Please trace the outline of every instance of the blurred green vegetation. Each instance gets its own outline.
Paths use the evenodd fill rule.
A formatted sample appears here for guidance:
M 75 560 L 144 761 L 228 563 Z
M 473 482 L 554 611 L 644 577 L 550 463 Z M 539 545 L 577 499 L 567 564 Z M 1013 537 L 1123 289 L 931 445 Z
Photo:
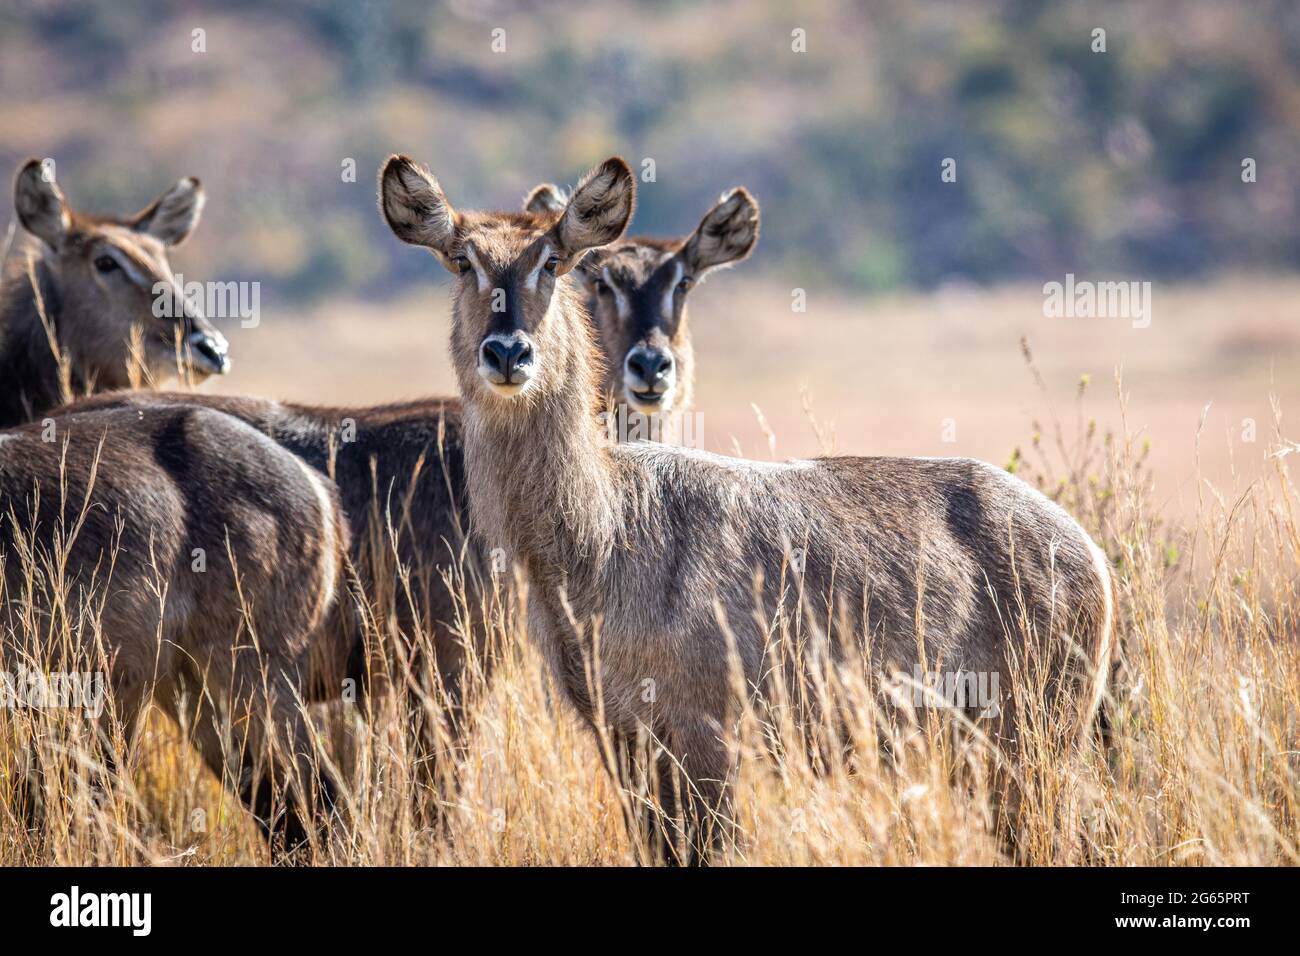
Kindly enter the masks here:
M 280 295 L 306 299 L 343 291 L 379 295 L 427 273 L 430 262 L 397 246 L 374 212 L 374 173 L 388 152 L 405 151 L 433 168 L 455 204 L 511 207 L 538 180 L 572 181 L 591 163 L 617 151 L 637 166 L 652 158 L 657 179 L 642 184 L 635 232 L 672 235 L 687 232 L 721 191 L 743 182 L 761 199 L 765 219 L 759 261 L 797 285 L 833 284 L 854 289 L 1060 277 L 1066 271 L 1148 279 L 1188 277 L 1223 269 L 1293 269 L 1300 255 L 1300 8 L 1288 0 L 1046 3 L 1027 0 L 820 2 L 793 5 L 775 0 L 712 2 L 377 2 L 350 0 L 95 3 L 19 0 L 0 8 L 0 166 L 11 170 L 30 155 L 55 157 L 60 181 L 76 205 L 106 212 L 142 205 L 182 173 L 202 177 L 211 201 L 185 265 L 212 277 L 261 279 Z M 1241 182 L 1245 157 L 1257 161 L 1258 182 Z M 805 29 L 807 52 L 792 52 L 791 30 Z M 957 182 L 941 181 L 943 159 L 956 159 Z M 1106 30 L 1106 52 L 1092 50 L 1096 28 Z M 355 183 L 340 176 L 346 159 L 356 163 Z M 193 30 L 203 30 L 206 52 L 193 51 Z M 504 29 L 505 52 L 492 50 L 496 28 Z

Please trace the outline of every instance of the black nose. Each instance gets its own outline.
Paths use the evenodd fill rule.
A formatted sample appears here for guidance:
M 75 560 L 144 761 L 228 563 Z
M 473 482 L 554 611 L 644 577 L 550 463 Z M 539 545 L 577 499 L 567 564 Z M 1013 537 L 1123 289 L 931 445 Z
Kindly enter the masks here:
M 532 349 L 528 343 L 520 339 L 505 340 L 491 337 L 481 344 L 481 363 L 490 371 L 494 380 L 499 379 L 498 384 L 514 384 L 517 374 L 532 363 Z
M 630 354 L 627 359 L 628 369 L 648 388 L 653 388 L 661 383 L 666 376 L 673 370 L 673 360 L 671 354 L 661 350 L 638 349 Z

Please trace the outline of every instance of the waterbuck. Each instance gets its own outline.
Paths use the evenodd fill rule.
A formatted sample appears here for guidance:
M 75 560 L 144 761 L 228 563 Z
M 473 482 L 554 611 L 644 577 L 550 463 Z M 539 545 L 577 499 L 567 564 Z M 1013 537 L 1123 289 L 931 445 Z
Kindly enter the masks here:
M 716 844 L 727 821 L 735 759 L 730 740 L 742 697 L 771 678 L 769 641 L 785 636 L 771 622 L 792 616 L 830 632 L 817 647 L 827 656 L 865 653 L 879 674 L 939 669 L 1013 677 L 1016 663 L 1040 648 L 1050 672 L 1045 703 L 1069 704 L 1072 733 L 1092 720 L 1107 670 L 1112 612 L 1110 579 L 1105 557 L 1078 524 L 1043 495 L 1004 471 L 974 460 L 839 457 L 779 464 L 738 460 L 654 443 L 611 444 L 595 421 L 598 353 L 572 271 L 586 252 L 618 240 L 633 214 L 635 179 L 623 159 L 611 158 L 585 176 L 554 223 L 515 214 L 456 211 L 431 173 L 404 156 L 392 156 L 381 173 L 381 209 L 398 239 L 428 248 L 455 276 L 451 350 L 463 401 L 465 465 L 474 530 L 525 568 L 529 584 L 529 628 L 579 712 L 616 741 L 615 755 L 630 753 L 646 733 L 672 757 L 657 760 L 664 851 L 671 860 L 690 862 Z M 1015 709 L 1004 705 L 994 734 L 1015 741 Z M 627 775 L 628 763 L 616 755 L 610 768 Z
M 674 444 L 691 443 L 683 430 L 683 419 L 693 404 L 694 362 L 687 311 L 688 293 L 711 272 L 747 259 L 757 243 L 760 223 L 758 202 L 742 186 L 725 192 L 690 235 L 674 239 L 629 237 L 588 254 L 572 272 L 587 293 L 587 306 L 606 360 L 601 392 L 613 397 L 618 427 L 610 430 L 619 440 L 642 437 Z M 525 200 L 525 211 L 561 215 L 568 199 L 562 189 L 550 183 L 537 186 Z
M 276 402 L 258 398 L 126 391 L 80 402 L 74 408 L 193 403 L 217 410 L 250 424 L 337 482 L 352 533 L 352 562 L 380 620 L 390 622 L 408 662 L 419 671 L 418 646 L 410 643 L 420 632 L 429 636 L 435 670 L 454 726 L 460 701 L 468 640 L 475 640 L 474 654 L 482 654 L 481 634 L 465 633 L 464 611 L 443 578 L 447 571 L 469 584 L 505 569 L 470 537 L 464 474 L 460 401 L 438 398 L 370 407 L 335 407 Z M 675 240 L 634 239 L 599 252 L 608 258 L 588 263 L 591 279 L 586 286 L 604 347 L 604 364 L 615 372 L 592 395 L 621 394 L 624 386 L 618 372 L 638 354 L 661 349 L 669 373 L 653 379 L 659 398 L 654 416 L 678 419 L 690 406 L 695 378 L 684 301 L 689 284 L 675 276 L 679 270 L 698 280 L 710 271 L 748 256 L 758 237 L 758 206 L 743 188 L 727 192 L 691 235 Z M 540 230 L 564 211 L 558 187 L 547 183 L 531 191 L 519 216 Z M 371 684 L 376 661 L 358 632 L 349 677 L 362 690 Z M 410 572 L 410 598 L 397 579 L 392 557 Z M 613 433 L 636 433 L 636 424 Z M 671 431 L 655 424 L 653 434 Z
M 17 219 L 32 238 L 20 244 L 0 280 L 0 428 L 36 419 L 73 396 L 172 379 L 182 374 L 197 379 L 226 372 L 230 366 L 226 340 L 178 289 L 168 261 L 168 250 L 183 243 L 198 222 L 204 202 L 202 186 L 193 176 L 182 179 L 137 215 L 121 218 L 88 215 L 72 210 L 46 164 L 31 159 L 17 173 L 14 195 Z
M 468 535 L 459 402 L 453 399 L 431 399 L 369 407 L 312 406 L 247 397 L 142 391 L 125 391 L 83 399 L 67 409 L 145 408 L 181 404 L 203 407 L 248 424 L 337 485 L 351 536 L 350 562 L 357 573 L 360 591 L 370 605 L 370 627 L 365 616 L 354 616 L 348 667 L 332 688 L 336 698 L 348 679 L 359 693 L 367 693 L 374 681 L 405 683 L 409 669 L 418 677 L 426 664 L 434 667 L 440 687 L 439 702 L 449 704 L 448 719 L 456 721 L 468 644 L 482 636 L 463 627 L 465 611 L 472 612 L 482 575 L 490 572 L 488 558 Z M 380 630 L 398 645 L 379 649 L 367 645 L 367 631 Z M 471 592 L 468 609 L 459 604 L 453 590 L 463 582 Z M 421 659 L 420 635 L 428 635 L 433 660 Z M 445 573 L 456 578 L 449 590 Z
M 206 763 L 236 790 L 273 842 L 278 834 L 291 849 L 308 838 L 308 819 L 332 804 L 332 785 L 313 758 L 315 744 L 299 705 L 335 683 L 349 650 L 340 618 L 351 605 L 342 592 L 349 535 L 333 484 L 259 432 L 227 415 L 191 405 L 72 412 L 0 432 L 0 659 L 7 673 L 100 672 L 107 675 L 113 704 L 100 720 L 117 720 L 129 743 L 148 701 L 154 701 L 188 728 Z

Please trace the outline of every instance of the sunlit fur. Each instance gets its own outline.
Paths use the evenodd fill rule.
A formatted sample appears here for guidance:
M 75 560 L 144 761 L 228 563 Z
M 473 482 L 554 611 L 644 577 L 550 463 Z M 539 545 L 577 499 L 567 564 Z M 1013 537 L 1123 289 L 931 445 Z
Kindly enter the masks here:
M 770 680 L 766 650 L 773 616 L 805 615 L 806 654 L 865 653 L 876 674 L 911 673 L 921 666 L 1000 674 L 1009 688 L 1014 655 L 1036 647 L 1049 670 L 1042 706 L 1063 702 L 1073 716 L 1055 729 L 1072 740 L 1093 720 L 1096 682 L 1106 677 L 1108 572 L 1096 564 L 1088 536 L 1063 510 L 1011 475 L 983 463 L 964 459 L 830 458 L 783 468 L 698 454 L 650 443 L 610 444 L 594 416 L 600 363 L 576 287 L 562 278 L 546 308 L 530 315 L 529 330 L 540 370 L 534 385 L 517 399 L 503 399 L 482 387 L 475 352 L 494 321 L 477 297 L 459 288 L 453 308 L 452 351 L 465 402 L 465 451 L 473 521 L 488 547 L 503 547 L 528 573 L 530 636 L 541 646 L 574 705 L 630 752 L 632 740 L 648 732 L 677 761 L 658 760 L 659 798 L 669 820 L 682 818 L 685 832 L 665 831 L 669 855 L 681 861 L 706 851 L 729 818 L 730 782 L 736 763 L 730 740 L 738 705 L 731 667 L 754 689 Z M 498 263 L 518 258 L 538 237 L 530 221 L 507 215 L 474 216 L 463 237 L 490 236 Z M 1014 751 L 1017 711 L 1004 699 L 998 716 L 982 728 Z M 674 803 L 676 767 L 686 773 L 685 800 Z

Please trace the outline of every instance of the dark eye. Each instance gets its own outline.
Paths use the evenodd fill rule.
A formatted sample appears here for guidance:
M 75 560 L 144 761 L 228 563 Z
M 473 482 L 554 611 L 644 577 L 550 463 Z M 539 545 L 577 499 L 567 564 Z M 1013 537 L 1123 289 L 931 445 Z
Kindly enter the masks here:
M 683 293 L 687 292 L 693 286 L 694 282 L 692 277 L 687 276 L 681 279 L 677 286 L 677 290 Z
M 555 274 L 559 264 L 559 257 L 556 255 L 549 256 L 544 265 L 545 271 L 550 274 Z
M 452 259 L 452 263 L 459 274 L 463 275 L 467 273 L 473 268 L 472 264 L 468 258 L 464 256 L 458 256 Z
M 609 293 L 611 290 L 609 285 L 602 279 L 597 278 L 594 282 L 594 288 L 597 294 L 602 295 Z
M 101 273 L 109 273 L 119 268 L 118 264 L 115 259 L 110 256 L 103 255 L 98 257 L 94 261 L 94 267 Z

